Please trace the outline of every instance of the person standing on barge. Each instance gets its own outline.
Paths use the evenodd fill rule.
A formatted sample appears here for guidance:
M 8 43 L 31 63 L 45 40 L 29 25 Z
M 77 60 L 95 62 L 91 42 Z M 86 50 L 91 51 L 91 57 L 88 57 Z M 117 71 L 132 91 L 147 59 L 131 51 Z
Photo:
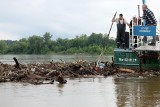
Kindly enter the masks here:
M 126 24 L 130 27 L 130 24 L 125 20 L 127 19 L 123 18 L 123 14 L 119 14 L 119 18 L 115 18 L 116 16 L 115 14 L 112 20 L 112 22 L 116 22 L 117 24 L 117 41 L 116 39 L 117 44 L 117 48 L 124 48 L 125 43 L 124 38 L 125 38 Z

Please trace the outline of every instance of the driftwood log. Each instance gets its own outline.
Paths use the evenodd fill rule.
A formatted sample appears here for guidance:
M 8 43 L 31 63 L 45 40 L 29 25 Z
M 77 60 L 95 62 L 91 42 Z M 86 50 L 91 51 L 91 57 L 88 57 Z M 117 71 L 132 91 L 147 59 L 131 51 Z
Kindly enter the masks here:
M 119 71 L 122 72 L 131 73 L 135 73 L 135 71 L 131 69 L 120 68 Z
M 20 67 L 20 63 L 18 61 L 16 57 L 13 57 L 14 62 L 15 60 L 16 65 L 14 66 L 18 69 L 22 69 Z
M 66 81 L 63 76 L 60 74 L 57 79 L 57 80 L 60 84 L 64 84 L 67 83 L 67 79 Z

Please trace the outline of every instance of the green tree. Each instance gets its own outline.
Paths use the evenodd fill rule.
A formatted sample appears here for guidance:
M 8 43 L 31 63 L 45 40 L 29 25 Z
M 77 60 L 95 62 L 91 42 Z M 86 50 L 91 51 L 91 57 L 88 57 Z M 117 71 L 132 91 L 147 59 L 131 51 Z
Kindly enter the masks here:
M 102 45 L 102 43 L 101 43 L 103 39 L 103 34 L 99 33 L 101 34 L 92 33 L 88 38 L 88 43 L 87 41 L 88 45 L 92 45 L 97 44 L 98 45 Z
M 45 44 L 44 40 L 42 39 L 44 38 L 36 35 L 31 36 L 33 37 L 29 37 L 28 41 L 29 43 L 28 42 L 29 52 L 31 54 L 39 54 L 46 53 L 45 50 L 46 48 L 44 44 Z
M 75 37 L 77 38 L 75 38 L 71 40 L 70 39 L 71 45 L 71 47 L 83 48 L 84 47 L 87 45 L 87 38 L 88 40 L 87 35 L 81 34 L 83 35 L 77 36 Z
M 85 34 L 83 34 L 72 39 L 65 39 L 59 38 L 56 40 L 51 40 L 52 36 L 49 32 L 46 32 L 42 37 L 40 36 L 34 35 L 28 38 L 23 38 L 18 41 L 8 41 L 10 40 L 4 41 L 0 41 L 0 53 L 6 53 L 25 54 L 45 54 L 49 52 L 68 53 L 85 53 L 83 52 L 92 53 L 100 53 L 102 48 L 105 50 L 105 53 L 109 52 L 113 52 L 115 45 L 115 40 L 113 39 L 109 39 L 108 36 L 107 37 L 105 33 L 104 35 L 100 33 L 99 34 L 93 33 L 89 36 L 88 36 Z
M 51 48 L 50 43 L 51 45 L 51 41 L 52 35 L 48 32 L 46 32 L 43 36 L 44 42 L 44 46 L 45 44 L 44 49 L 45 53 L 47 53 Z
M 55 49 L 61 51 L 65 51 L 70 47 L 68 41 L 69 43 L 68 39 L 66 39 L 58 38 L 56 41 L 56 42 L 55 46 L 60 49 Z
M 6 42 L 1 40 L 0 43 L 0 53 L 3 54 L 5 53 L 7 49 L 7 45 Z
M 14 45 L 11 45 L 8 51 L 11 53 L 18 54 L 22 54 L 27 53 L 28 47 L 27 43 L 25 42 L 16 41 L 16 42 L 12 44 Z
M 46 46 L 47 44 L 47 48 L 50 41 L 51 41 L 52 35 L 48 32 L 47 32 L 43 35 L 44 41 Z

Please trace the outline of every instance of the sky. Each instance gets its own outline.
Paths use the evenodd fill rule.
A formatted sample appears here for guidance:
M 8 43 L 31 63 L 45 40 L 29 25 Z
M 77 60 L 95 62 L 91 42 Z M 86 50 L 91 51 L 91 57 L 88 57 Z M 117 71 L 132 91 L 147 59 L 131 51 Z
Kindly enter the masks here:
M 42 36 L 46 32 L 50 32 L 52 36 L 52 39 L 63 38 L 70 38 L 68 39 L 74 38 L 78 35 L 85 34 L 89 35 L 94 32 L 95 33 L 100 33 L 104 34 L 108 33 L 112 22 L 111 23 L 112 18 L 117 10 L 117 18 L 120 13 L 123 13 L 125 19 L 129 22 L 134 15 L 138 16 L 138 5 L 142 5 L 142 0 L 0 0 L 0 40 L 18 40 L 23 38 L 27 38 L 34 35 Z M 159 9 L 160 0 L 146 0 L 148 6 L 154 13 L 158 21 L 160 17 L 160 7 Z M 111 32 L 110 37 L 116 38 L 116 23 L 114 23 Z M 140 6 L 140 12 L 142 16 L 142 10 Z M 128 32 L 128 27 L 127 30 Z

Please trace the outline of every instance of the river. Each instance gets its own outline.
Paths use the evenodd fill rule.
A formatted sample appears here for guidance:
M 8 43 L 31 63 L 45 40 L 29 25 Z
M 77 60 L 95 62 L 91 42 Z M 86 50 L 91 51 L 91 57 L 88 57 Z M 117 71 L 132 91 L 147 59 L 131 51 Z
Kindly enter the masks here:
M 0 107 L 160 107 L 160 77 L 137 77 L 119 78 L 115 76 L 111 76 L 113 77 L 102 78 L 104 77 L 88 78 L 83 78 L 67 79 L 68 83 L 63 85 L 56 82 L 54 84 L 38 85 L 33 85 L 26 83 L 0 83 Z M 21 58 L 20 56 L 14 56 L 21 60 L 19 61 L 24 63 L 31 62 L 35 62 L 31 60 L 38 59 L 38 62 L 39 61 L 46 62 L 51 60 L 50 58 L 54 59 L 53 60 L 57 59 L 52 56 L 53 57 L 47 57 L 43 56 L 36 56 L 36 58 L 30 58 L 30 61 L 24 61 L 25 57 Z M 1 56 L 2 62 L 14 63 L 11 61 L 13 56 Z M 65 60 L 70 57 L 68 56 L 64 56 L 64 60 Z M 11 58 L 11 60 L 3 60 L 6 58 Z M 87 56 L 91 59 L 93 60 L 95 59 L 91 56 L 92 57 Z M 44 61 L 42 57 L 46 58 L 45 61 Z M 59 58 L 58 56 L 57 60 L 57 62 Z M 73 57 L 70 59 L 74 59 Z
M 151 78 L 132 78 L 128 79 L 124 78 L 119 78 L 110 77 L 106 78 L 94 78 L 72 79 L 67 79 L 69 83 L 62 85 L 60 84 L 55 82 L 54 84 L 50 85 L 33 85 L 21 83 L 0 83 L 0 107 L 160 107 L 160 78 L 155 77 Z
M 78 60 L 82 60 L 92 62 L 98 61 L 97 60 L 99 57 L 99 55 L 91 55 L 81 54 L 65 55 L 59 55 L 55 54 L 57 55 L 0 55 L 0 62 L 10 64 L 14 64 L 13 56 L 14 57 L 16 57 L 21 64 L 34 63 L 47 63 L 53 60 L 54 62 L 58 62 L 57 61 L 59 62 L 61 61 L 72 62 Z M 104 55 L 106 56 L 102 56 L 101 60 L 104 61 L 111 61 L 113 55 Z

